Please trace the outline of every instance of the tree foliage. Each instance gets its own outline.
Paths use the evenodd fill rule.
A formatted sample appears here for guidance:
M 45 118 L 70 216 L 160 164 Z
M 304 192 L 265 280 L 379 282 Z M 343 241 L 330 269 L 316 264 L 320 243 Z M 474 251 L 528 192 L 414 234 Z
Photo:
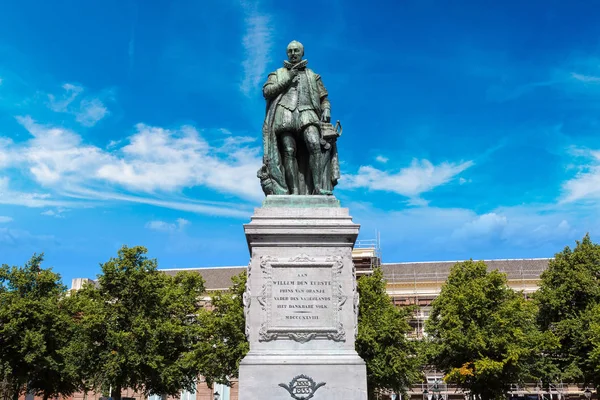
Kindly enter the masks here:
M 86 383 L 98 390 L 112 387 L 112 399 L 121 399 L 121 389 L 130 388 L 143 393 L 164 394 L 177 396 L 182 389 L 193 390 L 198 373 L 194 356 L 191 351 L 199 336 L 199 321 L 203 321 L 205 312 L 198 300 L 204 292 L 204 281 L 198 273 L 181 272 L 174 277 L 157 270 L 157 262 L 146 257 L 147 250 L 143 247 L 124 247 L 118 251 L 118 255 L 102 265 L 102 272 L 96 285 L 87 285 L 72 296 L 70 308 L 78 320 L 77 340 L 73 343 L 79 352 L 78 367 L 87 377 Z
M 34 255 L 23 267 L 3 265 L 0 269 L 0 380 L 9 384 L 13 393 L 18 394 L 26 391 L 46 398 L 71 394 L 78 389 L 79 377 L 71 361 L 69 348 L 74 326 L 70 317 L 62 305 L 67 288 L 60 282 L 60 276 L 49 269 L 42 268 L 43 255 Z
M 230 290 L 213 293 L 211 301 L 212 311 L 205 315 L 201 329 L 201 338 L 195 346 L 196 358 L 199 370 L 209 386 L 214 382 L 231 385 L 232 379 L 238 377 L 240 360 L 245 356 L 249 349 L 249 345 L 245 333 L 245 320 L 243 298 L 247 279 L 245 271 L 239 275 L 232 278 L 232 286 Z
M 432 312 L 425 326 L 431 345 L 432 363 L 446 374 L 445 380 L 458 385 L 483 399 L 502 398 L 510 388 L 510 383 L 518 383 L 531 376 L 535 357 L 539 350 L 539 343 L 543 340 L 535 324 L 535 304 L 525 299 L 522 293 L 516 292 L 508 287 L 506 276 L 498 271 L 488 272 L 484 261 L 474 262 L 472 260 L 456 264 L 451 270 L 450 274 L 439 295 L 432 303 Z
M 538 322 L 541 329 L 549 331 L 560 342 L 559 346 L 546 350 L 555 365 L 556 378 L 573 382 L 593 383 L 597 388 L 600 384 L 600 245 L 593 243 L 587 234 L 582 241 L 577 241 L 574 250 L 567 246 L 550 261 L 548 269 L 542 274 L 540 288 L 535 295 L 535 299 L 539 306 Z
M 386 284 L 381 269 L 376 268 L 371 276 L 362 276 L 358 281 L 358 289 L 360 297 L 358 323 L 358 333 L 355 345 L 357 352 L 365 361 L 367 365 L 367 381 L 370 399 L 377 390 L 385 389 L 403 393 L 422 377 L 421 369 L 423 360 L 419 356 L 417 349 L 418 343 L 407 339 L 406 334 L 412 330 L 407 320 L 413 312 L 412 308 L 397 308 L 392 302 L 386 291 Z

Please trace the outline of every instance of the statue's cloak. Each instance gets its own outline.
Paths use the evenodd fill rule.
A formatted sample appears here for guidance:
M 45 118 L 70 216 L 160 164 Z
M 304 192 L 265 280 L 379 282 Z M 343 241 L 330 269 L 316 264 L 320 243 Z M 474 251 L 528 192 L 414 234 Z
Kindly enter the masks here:
M 275 112 L 283 95 L 283 93 L 273 99 L 267 101 L 265 118 L 262 131 L 264 153 L 263 154 L 263 165 L 258 172 L 262 187 L 265 194 L 285 195 L 290 194 L 285 177 L 285 171 L 281 160 L 280 143 L 274 129 Z M 335 138 L 322 141 L 322 144 L 327 143 L 331 146 L 321 146 L 321 155 L 322 177 L 321 188 L 327 191 L 332 191 L 339 179 L 340 173 L 336 142 Z M 304 195 L 314 194 L 314 185 L 308 162 L 309 155 L 301 132 L 296 139 L 296 156 L 298 164 L 299 186 L 299 194 Z M 317 85 L 317 75 L 307 67 L 306 71 L 308 79 L 311 102 L 320 121 L 322 114 L 321 102 Z M 283 80 L 283 74 L 288 72 L 283 67 L 275 71 L 277 81 Z M 321 131 L 321 125 L 317 128 Z

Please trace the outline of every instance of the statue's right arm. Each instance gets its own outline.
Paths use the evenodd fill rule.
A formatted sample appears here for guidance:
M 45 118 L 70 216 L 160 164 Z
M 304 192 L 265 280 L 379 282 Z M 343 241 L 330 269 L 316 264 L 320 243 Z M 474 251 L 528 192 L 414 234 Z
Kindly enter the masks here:
M 263 87 L 263 95 L 266 99 L 270 100 L 274 98 L 284 91 L 289 85 L 292 81 L 292 78 L 288 76 L 288 79 L 278 82 L 276 73 L 271 73 Z

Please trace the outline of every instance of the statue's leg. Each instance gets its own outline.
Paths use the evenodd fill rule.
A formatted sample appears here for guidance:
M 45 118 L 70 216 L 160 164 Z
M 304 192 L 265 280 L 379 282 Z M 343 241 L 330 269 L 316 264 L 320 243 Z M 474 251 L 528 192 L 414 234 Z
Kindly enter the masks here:
M 304 138 L 309 154 L 309 163 L 314 185 L 313 194 L 322 194 L 322 188 L 323 174 L 320 138 L 320 133 L 317 127 L 313 125 L 309 125 L 304 130 Z
M 281 140 L 283 157 L 283 165 L 285 172 L 286 181 L 290 194 L 299 194 L 299 188 L 298 165 L 296 157 L 296 141 L 292 132 L 285 132 L 280 135 Z

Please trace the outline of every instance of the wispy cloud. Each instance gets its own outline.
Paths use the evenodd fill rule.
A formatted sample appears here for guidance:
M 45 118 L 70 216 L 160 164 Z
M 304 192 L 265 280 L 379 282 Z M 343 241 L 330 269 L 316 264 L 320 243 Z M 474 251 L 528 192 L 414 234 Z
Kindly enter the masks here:
M 56 112 L 67 112 L 70 105 L 83 91 L 83 87 L 69 83 L 64 83 L 62 87 L 64 91 L 61 95 L 48 94 L 49 104 L 50 109 Z
M 435 260 L 445 259 L 452 260 L 474 258 L 506 258 L 508 254 L 517 257 L 550 257 L 568 243 L 583 236 L 593 226 L 599 226 L 600 215 L 578 215 L 570 207 L 535 205 L 511 207 L 500 207 L 481 214 L 465 208 L 417 207 L 398 211 L 377 209 L 367 206 L 357 207 L 352 203 L 353 217 L 361 222 L 361 235 L 378 230 L 381 236 L 386 261 Z M 596 229 L 592 234 L 600 235 L 600 229 Z
M 86 97 L 79 100 L 80 95 L 84 92 L 84 87 L 66 82 L 62 87 L 64 91 L 61 95 L 48 94 L 49 103 L 47 107 L 56 112 L 67 113 L 75 116 L 76 121 L 82 125 L 88 127 L 93 126 L 110 113 L 105 104 L 97 97 Z
M 376 161 L 381 163 L 385 163 L 384 164 L 388 162 L 389 160 L 390 159 L 386 157 L 381 155 L 379 155 L 376 157 Z
M 417 205 L 423 202 L 417 200 L 420 194 L 430 191 L 436 187 L 448 183 L 459 174 L 474 165 L 473 161 L 454 163 L 445 162 L 438 165 L 433 165 L 429 160 L 420 160 L 414 159 L 409 167 L 404 168 L 397 172 L 386 171 L 378 169 L 372 166 L 361 166 L 356 175 L 346 175 L 343 179 L 342 187 L 350 189 L 355 188 L 366 188 L 372 190 L 386 191 L 396 193 L 416 200 Z
M 48 216 L 56 218 L 63 218 L 65 217 L 64 212 L 67 210 L 63 208 L 58 208 L 56 209 L 49 209 L 45 211 L 41 212 L 41 215 Z
M 12 144 L 12 140 L 5 138 L 0 137 L 0 168 L 5 168 L 3 167 L 9 166 L 8 165 L 10 161 L 10 153 L 9 148 Z
M 251 7 L 246 4 L 245 31 L 242 41 L 245 57 L 243 64 L 244 75 L 239 89 L 247 96 L 256 89 L 264 78 L 267 66 L 270 59 L 273 31 L 272 26 L 273 22 L 271 17 L 267 14 L 258 12 L 255 7 Z
M 36 235 L 26 230 L 6 228 L 0 228 L 0 248 L 8 245 L 11 249 L 20 248 L 38 249 L 41 247 L 45 247 L 48 243 L 57 244 L 57 241 L 55 237 L 51 235 Z
M 13 218 L 8 216 L 0 216 L 0 223 L 7 223 L 13 221 Z
M 496 84 L 488 88 L 487 93 L 488 100 L 502 102 L 514 100 L 531 93 L 539 89 L 547 88 L 551 88 L 559 93 L 571 93 L 596 96 L 600 95 L 600 59 L 596 57 L 582 57 L 574 57 L 565 61 L 560 65 L 540 67 L 535 73 L 530 75 L 539 77 L 539 80 L 517 81 L 512 84 L 508 83 Z
M 119 193 L 115 191 L 99 190 L 94 190 L 78 187 L 76 188 L 70 188 L 64 192 L 65 196 L 81 200 L 94 201 L 101 200 L 104 202 L 128 202 L 142 204 L 146 204 L 170 209 L 195 213 L 208 215 L 241 218 L 248 218 L 251 213 L 251 209 L 248 205 L 223 202 L 200 201 L 179 196 L 166 196 L 166 198 L 161 198 L 139 195 L 138 196 Z
M 182 218 L 178 218 L 175 222 L 169 223 L 164 221 L 158 220 L 149 221 L 145 226 L 147 228 L 154 231 L 170 233 L 179 232 L 183 231 L 185 227 L 189 225 L 190 221 Z
M 97 98 L 91 99 L 85 99 L 80 102 L 79 112 L 76 113 L 76 120 L 83 125 L 89 127 L 93 126 L 99 121 L 105 117 L 109 112 L 107 107 Z
M 549 81 L 530 82 L 515 86 L 503 85 L 494 85 L 488 88 L 486 95 L 487 100 L 495 102 L 504 102 L 514 100 L 534 91 L 539 88 L 548 87 L 562 82 L 560 81 L 547 80 Z
M 452 232 L 451 237 L 456 240 L 470 240 L 488 236 L 499 236 L 508 224 L 508 220 L 506 216 L 492 212 L 478 216 L 471 220 L 466 222 L 457 228 Z
M 38 192 L 40 191 L 35 189 L 25 192 L 11 189 L 9 185 L 9 177 L 0 177 L 0 204 L 5 204 L 16 205 L 34 208 L 51 207 L 67 207 L 86 206 L 81 201 L 77 201 L 64 199 L 57 199 L 47 192 Z
M 0 143 L 0 163 L 9 164 L 24 171 L 36 183 L 45 189 L 41 192 L 34 189 L 26 193 L 10 190 L 8 177 L 0 178 L 0 204 L 20 204 L 32 207 L 56 207 L 71 208 L 75 202 L 87 206 L 101 200 L 134 202 L 213 215 L 247 216 L 248 212 L 244 206 L 222 202 L 207 202 L 190 200 L 181 195 L 182 189 L 200 186 L 234 195 L 242 199 L 255 201 L 263 197 L 255 175 L 260 163 L 259 150 L 255 140 L 242 136 L 235 137 L 230 135 L 209 143 L 193 126 L 186 126 L 172 130 L 140 124 L 136 126 L 137 130 L 133 135 L 105 149 L 85 143 L 80 135 L 73 131 L 61 127 L 37 124 L 29 115 L 16 120 L 33 136 L 28 141 L 17 143 L 7 141 Z
M 600 76 L 593 76 L 581 74 L 573 72 L 571 75 L 573 78 L 579 81 L 586 83 L 591 83 L 600 84 Z
M 600 200 L 600 150 L 596 150 L 578 149 L 576 148 L 571 150 L 571 154 L 576 155 L 577 159 L 581 160 L 581 163 L 577 165 L 578 171 L 574 177 L 564 182 L 562 186 L 563 192 L 561 200 L 564 203 L 572 202 L 580 200 Z

